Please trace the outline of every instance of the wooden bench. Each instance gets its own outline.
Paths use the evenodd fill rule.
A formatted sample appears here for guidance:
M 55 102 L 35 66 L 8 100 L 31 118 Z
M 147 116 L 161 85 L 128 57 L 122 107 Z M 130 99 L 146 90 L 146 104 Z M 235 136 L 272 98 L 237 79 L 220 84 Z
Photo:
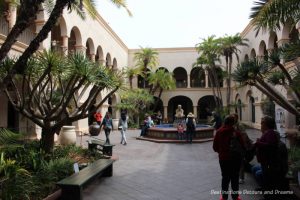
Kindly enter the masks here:
M 113 151 L 112 147 L 116 145 L 106 144 L 105 141 L 98 139 L 89 139 L 91 140 L 87 140 L 88 144 L 88 149 L 91 151 L 99 150 L 100 151 L 104 154 L 102 155 L 111 156 L 112 156 Z
M 62 192 L 60 200 L 83 200 L 82 191 L 85 186 L 96 178 L 101 176 L 106 177 L 111 177 L 113 174 L 113 164 L 114 160 L 110 159 L 101 159 L 94 162 L 78 172 L 58 182 L 57 185 L 61 188 Z

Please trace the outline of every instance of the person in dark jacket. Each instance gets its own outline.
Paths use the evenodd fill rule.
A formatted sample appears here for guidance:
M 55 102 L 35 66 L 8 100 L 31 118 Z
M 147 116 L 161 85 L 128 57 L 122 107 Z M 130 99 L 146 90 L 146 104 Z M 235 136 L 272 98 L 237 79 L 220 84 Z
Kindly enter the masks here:
M 222 120 L 219 114 L 214 111 L 212 113 L 213 118 L 211 122 L 213 122 L 213 127 L 216 129 L 214 130 L 218 130 L 222 125 Z
M 281 190 L 281 186 L 285 178 L 286 170 L 282 170 L 280 164 L 280 160 L 285 158 L 279 158 L 278 145 L 279 147 L 279 133 L 274 130 L 276 127 L 276 123 L 273 117 L 268 116 L 264 116 L 261 120 L 261 128 L 262 136 L 257 140 L 255 144 L 256 150 L 257 161 L 261 164 L 263 181 L 262 188 L 265 192 L 264 199 L 270 199 L 274 200 L 278 197 L 274 194 L 276 190 Z
M 239 193 L 239 174 L 241 163 L 241 157 L 233 157 L 230 151 L 230 146 L 231 140 L 233 136 L 237 138 L 241 146 L 244 146 L 241 136 L 240 132 L 235 130 L 233 126 L 234 126 L 235 121 L 233 116 L 227 116 L 224 121 L 224 125 L 218 129 L 214 138 L 213 145 L 213 150 L 219 154 L 219 162 L 221 170 L 222 176 L 222 193 L 221 200 L 227 200 L 229 192 L 229 183 L 231 183 L 231 187 L 233 191 L 231 194 L 233 200 L 240 200 Z

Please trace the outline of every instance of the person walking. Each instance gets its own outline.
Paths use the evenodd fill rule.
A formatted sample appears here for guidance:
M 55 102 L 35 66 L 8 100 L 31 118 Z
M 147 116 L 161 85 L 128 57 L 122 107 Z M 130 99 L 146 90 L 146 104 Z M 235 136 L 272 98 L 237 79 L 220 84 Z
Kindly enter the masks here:
M 128 118 L 125 112 L 123 112 L 122 111 L 121 116 L 119 120 L 119 124 L 118 126 L 121 133 L 121 140 L 120 144 L 127 145 L 126 135 L 126 131 L 128 127 Z
M 97 111 L 94 115 L 94 118 L 98 125 L 102 124 L 101 123 L 102 117 L 101 113 Z
M 187 116 L 186 123 L 186 141 L 190 143 L 192 143 L 194 132 L 195 134 L 196 123 L 193 113 L 190 112 Z
M 110 140 L 109 137 L 110 133 L 113 128 L 112 120 L 110 116 L 110 114 L 111 113 L 107 112 L 100 126 L 101 128 L 103 127 L 105 133 L 106 139 L 105 145 L 106 144 L 110 144 Z
M 224 125 L 218 129 L 214 138 L 213 145 L 213 150 L 218 153 L 219 157 L 219 161 L 222 177 L 222 181 L 221 188 L 222 186 L 221 196 L 220 200 L 227 200 L 229 193 L 229 185 L 231 182 L 231 187 L 233 191 L 231 194 L 233 200 L 240 200 L 239 193 L 239 174 L 241 162 L 241 156 L 232 153 L 232 149 L 231 145 L 234 136 L 236 140 L 241 145 L 239 146 L 243 146 L 243 144 L 240 132 L 236 131 L 233 126 L 234 126 L 234 116 L 227 116 L 224 121 Z
M 220 116 L 217 112 L 213 111 L 212 114 L 213 118 L 211 122 L 213 122 L 213 127 L 216 129 L 214 130 L 218 130 L 222 125 L 222 120 Z

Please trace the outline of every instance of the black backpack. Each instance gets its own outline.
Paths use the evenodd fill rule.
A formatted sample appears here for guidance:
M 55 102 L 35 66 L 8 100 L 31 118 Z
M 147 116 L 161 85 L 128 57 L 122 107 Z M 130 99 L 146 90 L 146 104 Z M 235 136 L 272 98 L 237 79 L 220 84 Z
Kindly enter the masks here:
M 230 139 L 229 150 L 231 158 L 240 158 L 244 157 L 245 153 L 245 150 L 240 141 L 235 132 L 234 132 Z
M 195 129 L 195 125 L 193 121 L 193 118 L 188 118 L 187 123 L 186 124 L 187 128 L 191 129 Z

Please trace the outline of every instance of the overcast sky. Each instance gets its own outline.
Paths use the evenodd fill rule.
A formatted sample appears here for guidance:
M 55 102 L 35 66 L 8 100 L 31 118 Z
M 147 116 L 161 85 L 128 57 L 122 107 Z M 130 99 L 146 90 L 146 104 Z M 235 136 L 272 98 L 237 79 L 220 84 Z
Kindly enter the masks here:
M 109 0 L 96 0 L 98 10 L 100 14 L 127 46 L 129 48 L 139 48 L 139 46 L 152 48 L 171 47 L 193 47 L 200 42 L 202 38 L 206 38 L 211 35 L 222 36 L 226 34 L 231 35 L 242 32 L 249 22 L 249 18 L 250 10 L 253 5 L 254 0 L 127 0 L 127 5 L 133 15 L 131 18 L 124 9 L 119 9 L 112 4 Z

